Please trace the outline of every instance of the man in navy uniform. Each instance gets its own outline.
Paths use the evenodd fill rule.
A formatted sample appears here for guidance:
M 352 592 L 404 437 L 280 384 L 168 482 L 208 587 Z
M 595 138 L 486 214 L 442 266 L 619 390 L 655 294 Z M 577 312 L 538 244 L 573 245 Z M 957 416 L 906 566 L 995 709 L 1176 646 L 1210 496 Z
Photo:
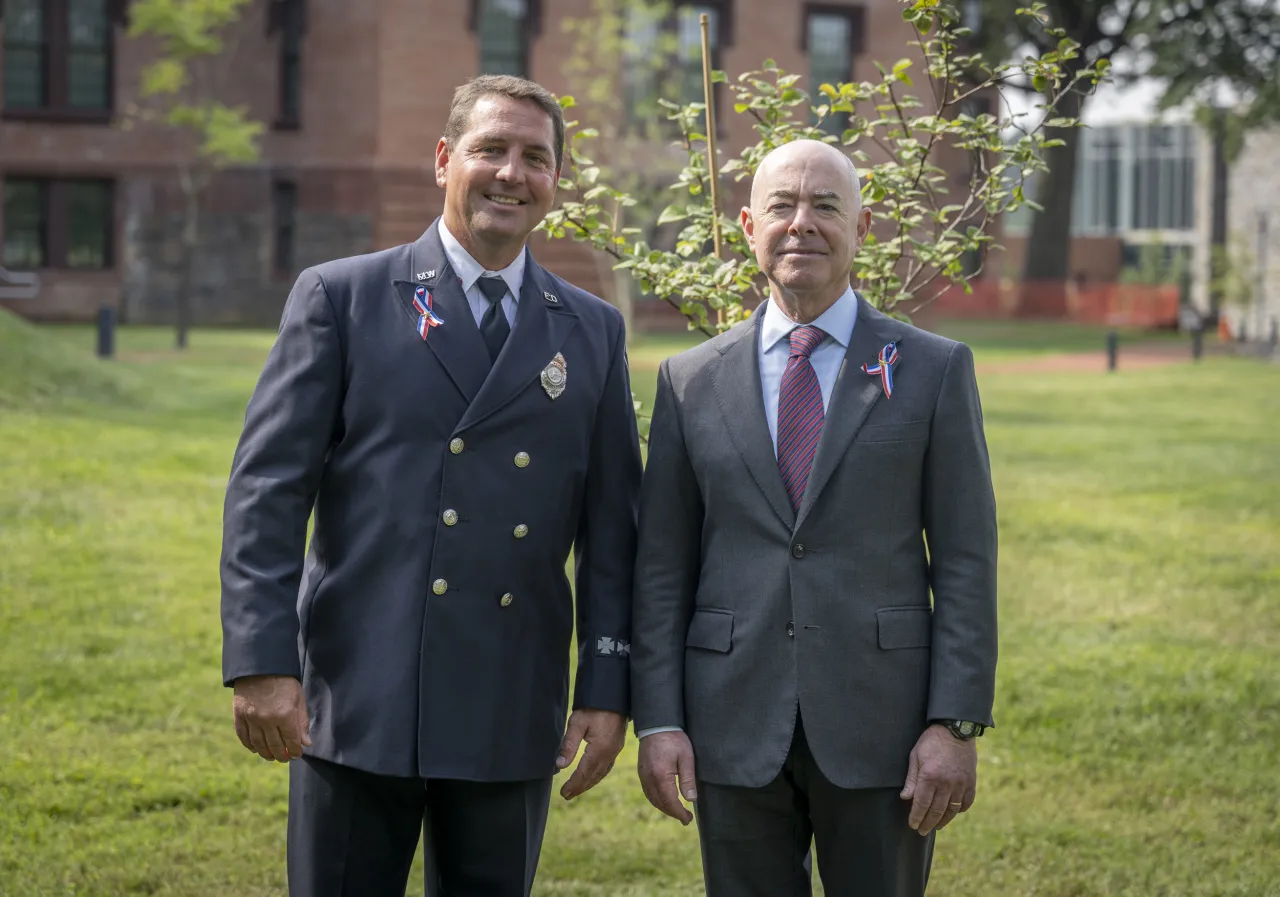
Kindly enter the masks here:
M 221 566 L 224 682 L 234 688 L 234 721 L 241 743 L 267 760 L 290 761 L 288 876 L 292 895 L 403 895 L 420 830 L 425 842 L 426 893 L 463 897 L 528 894 L 534 877 L 554 776 L 588 745 L 560 793 L 571 800 L 603 779 L 623 744 L 629 697 L 629 620 L 641 465 L 621 316 L 613 307 L 544 270 L 527 254 L 526 238 L 552 206 L 563 156 L 563 119 L 554 96 L 524 79 L 491 75 L 459 87 L 436 156 L 437 183 L 445 189 L 445 212 L 415 243 L 302 271 L 285 305 L 279 334 L 250 402 L 228 485 Z M 572 714 L 568 716 L 568 670 L 576 607 L 564 567 L 572 548 L 575 563 L 578 660 Z M 308 520 L 314 508 L 314 534 L 306 546 Z

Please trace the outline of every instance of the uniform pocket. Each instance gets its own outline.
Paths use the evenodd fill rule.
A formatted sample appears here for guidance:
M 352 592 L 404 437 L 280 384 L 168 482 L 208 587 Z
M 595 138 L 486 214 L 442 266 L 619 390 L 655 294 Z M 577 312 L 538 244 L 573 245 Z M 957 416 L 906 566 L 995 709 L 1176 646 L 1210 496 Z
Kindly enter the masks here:
M 930 607 L 910 607 L 881 608 L 876 612 L 878 631 L 878 642 L 881 649 L 895 649 L 925 647 L 931 646 L 932 614 Z
M 720 652 L 729 652 L 732 646 L 733 612 L 719 609 L 699 608 L 695 612 L 690 622 L 685 642 L 685 646 Z

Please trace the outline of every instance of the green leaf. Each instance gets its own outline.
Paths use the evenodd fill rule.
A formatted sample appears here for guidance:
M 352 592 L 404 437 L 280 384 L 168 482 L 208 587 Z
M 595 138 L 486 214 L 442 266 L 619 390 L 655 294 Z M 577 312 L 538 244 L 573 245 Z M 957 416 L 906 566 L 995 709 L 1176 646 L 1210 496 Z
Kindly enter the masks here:
M 576 101 L 574 97 L 570 95 L 559 97 L 559 104 L 563 110 L 575 107 L 576 105 Z
M 143 69 L 140 90 L 141 95 L 145 97 L 178 93 L 185 86 L 188 80 L 186 68 L 177 60 L 170 58 L 162 58 Z
M 683 207 L 673 204 L 667 207 L 660 215 L 656 223 L 660 225 L 677 221 L 684 220 L 687 218 L 687 212 Z

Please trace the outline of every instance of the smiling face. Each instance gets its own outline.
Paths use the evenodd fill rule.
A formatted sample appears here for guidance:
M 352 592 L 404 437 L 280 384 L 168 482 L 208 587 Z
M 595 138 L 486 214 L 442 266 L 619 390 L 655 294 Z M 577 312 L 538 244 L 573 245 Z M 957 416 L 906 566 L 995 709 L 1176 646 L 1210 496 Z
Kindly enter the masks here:
M 509 265 L 521 251 L 530 232 L 551 209 L 559 176 L 554 155 L 555 132 L 551 118 L 535 102 L 491 94 L 476 101 L 468 126 L 451 147 L 443 138 L 436 149 L 436 183 L 445 189 L 444 223 L 466 250 L 485 267 L 493 271 Z
M 774 296 L 789 313 L 796 304 L 819 314 L 836 301 L 849 285 L 851 264 L 869 229 L 870 213 L 861 207 L 855 171 L 847 157 L 829 145 L 816 141 L 796 141 L 774 150 L 760 165 L 753 183 L 751 207 L 742 211 L 742 225 L 762 272 L 769 278 Z

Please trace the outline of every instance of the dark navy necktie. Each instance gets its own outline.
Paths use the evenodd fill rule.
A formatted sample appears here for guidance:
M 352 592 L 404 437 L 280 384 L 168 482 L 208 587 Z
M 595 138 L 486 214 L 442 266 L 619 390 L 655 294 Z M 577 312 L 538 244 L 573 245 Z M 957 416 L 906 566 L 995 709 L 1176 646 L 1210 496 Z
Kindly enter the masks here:
M 780 472 L 794 511 L 798 511 L 803 497 L 825 417 L 821 388 L 816 374 L 810 362 L 810 355 L 827 335 L 817 326 L 807 325 L 794 329 L 790 335 L 790 356 L 780 383 L 777 418 L 777 458 Z
M 506 282 L 502 278 L 481 276 L 476 282 L 490 305 L 480 321 L 480 331 L 487 347 L 492 362 L 495 362 L 510 332 L 510 327 L 502 306 L 502 301 L 507 292 Z

